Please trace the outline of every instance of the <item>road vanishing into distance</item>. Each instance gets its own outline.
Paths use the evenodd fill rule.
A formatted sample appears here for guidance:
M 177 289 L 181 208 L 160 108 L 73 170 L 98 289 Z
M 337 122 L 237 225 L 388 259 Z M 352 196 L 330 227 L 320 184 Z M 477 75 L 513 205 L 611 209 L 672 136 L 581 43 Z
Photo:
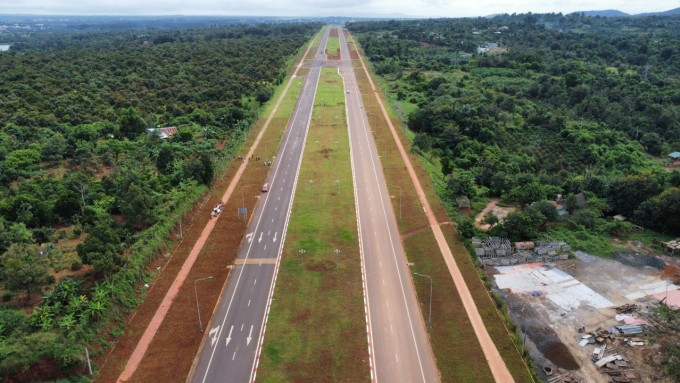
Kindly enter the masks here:
M 304 84 L 268 178 L 269 191 L 263 194 L 254 211 L 227 284 L 220 297 L 209 326 L 205 330 L 203 343 L 187 380 L 191 382 L 254 382 L 267 317 L 273 293 L 295 189 L 321 68 L 325 57 L 324 52 L 330 28 L 326 28 L 305 80 Z
M 342 63 L 340 70 L 346 90 L 347 121 L 349 126 L 351 155 L 363 272 L 369 334 L 369 352 L 372 357 L 372 376 L 375 382 L 436 382 L 440 379 L 417 298 L 392 207 L 378 152 L 356 80 L 344 32 L 339 28 Z
M 268 179 L 269 191 L 262 194 L 253 214 L 227 284 L 218 302 L 210 325 L 206 328 L 202 344 L 187 382 L 251 382 L 255 380 L 267 317 L 272 298 L 286 231 L 321 69 L 325 66 L 337 66 L 344 82 L 356 207 L 362 263 L 368 335 L 368 351 L 373 382 L 436 382 L 440 380 L 419 306 L 391 204 L 378 153 L 356 81 L 347 43 L 342 29 L 338 27 L 342 60 L 328 61 L 324 52 L 330 29 L 326 27 L 313 60 L 308 65 L 309 71 Z

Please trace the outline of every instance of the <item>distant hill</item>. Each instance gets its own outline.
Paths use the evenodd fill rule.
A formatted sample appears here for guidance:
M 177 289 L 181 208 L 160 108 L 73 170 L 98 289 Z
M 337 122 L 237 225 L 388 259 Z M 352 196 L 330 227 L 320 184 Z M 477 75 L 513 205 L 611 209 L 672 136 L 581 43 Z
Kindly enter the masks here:
M 677 8 L 662 12 L 647 13 L 643 13 L 635 15 L 636 16 L 667 16 L 680 15 L 680 7 L 678 8 Z
M 573 13 L 580 13 L 589 16 L 594 17 L 598 16 L 603 17 L 634 17 L 657 16 L 667 16 L 680 15 L 680 8 L 676 8 L 670 10 L 659 12 L 654 12 L 635 14 L 630 14 L 617 10 L 602 10 L 580 11 Z
M 591 10 L 593 11 L 589 11 L 575 12 L 577 13 L 581 13 L 587 16 L 596 17 L 596 16 L 607 17 L 626 17 L 631 16 L 630 14 L 617 10 Z

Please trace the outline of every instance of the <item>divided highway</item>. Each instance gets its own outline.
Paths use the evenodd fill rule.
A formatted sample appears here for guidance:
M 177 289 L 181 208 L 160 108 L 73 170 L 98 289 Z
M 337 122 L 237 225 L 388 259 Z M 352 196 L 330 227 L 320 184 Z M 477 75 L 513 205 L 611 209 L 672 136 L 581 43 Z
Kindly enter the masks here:
M 440 380 L 401 241 L 377 150 L 362 102 L 343 29 L 338 27 L 342 61 L 326 61 L 324 51 L 330 28 L 326 28 L 312 63 L 268 180 L 269 191 L 262 194 L 254 212 L 230 277 L 218 303 L 189 377 L 188 382 L 255 382 L 261 348 L 295 190 L 320 72 L 321 66 L 338 66 L 346 89 L 347 122 L 349 127 L 351 155 L 363 272 L 371 374 L 373 382 L 436 382 Z
M 343 30 L 339 28 L 342 63 L 340 69 L 346 91 L 347 118 L 350 134 L 351 154 L 363 271 L 369 333 L 369 351 L 372 367 L 371 374 L 375 382 L 436 382 L 440 379 L 416 296 L 412 279 L 391 204 L 378 153 L 363 104 Z
M 242 243 L 227 285 L 222 293 L 209 326 L 205 330 L 203 342 L 187 382 L 254 382 L 267 317 L 273 293 L 288 221 L 310 120 L 329 30 L 327 27 L 308 73 L 268 179 L 269 191 L 262 194 L 250 221 L 246 237 Z

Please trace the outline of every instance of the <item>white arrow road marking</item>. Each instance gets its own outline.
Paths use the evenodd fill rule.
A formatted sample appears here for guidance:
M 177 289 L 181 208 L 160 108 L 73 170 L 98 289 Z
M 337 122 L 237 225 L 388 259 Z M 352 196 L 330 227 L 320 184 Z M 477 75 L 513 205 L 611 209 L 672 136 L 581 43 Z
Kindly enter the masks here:
M 249 345 L 249 344 L 252 339 L 252 333 L 254 325 L 251 325 L 250 331 L 248 336 L 247 339 L 247 345 Z
M 273 242 L 276 242 L 277 240 L 277 236 L 278 232 L 276 232 L 273 238 Z
M 250 233 L 246 234 L 247 241 L 250 242 L 252 241 L 253 233 Z
M 263 232 L 261 232 L 261 235 L 259 237 L 258 242 L 261 242 L 263 237 Z
M 233 329 L 234 326 L 232 325 L 230 329 L 229 334 L 226 339 L 226 345 L 227 347 L 229 343 L 232 338 L 231 337 L 231 336 Z
M 217 326 L 209 331 L 209 335 L 211 338 L 211 347 L 215 345 L 215 343 L 217 340 L 217 334 L 220 328 L 219 324 L 218 326 Z

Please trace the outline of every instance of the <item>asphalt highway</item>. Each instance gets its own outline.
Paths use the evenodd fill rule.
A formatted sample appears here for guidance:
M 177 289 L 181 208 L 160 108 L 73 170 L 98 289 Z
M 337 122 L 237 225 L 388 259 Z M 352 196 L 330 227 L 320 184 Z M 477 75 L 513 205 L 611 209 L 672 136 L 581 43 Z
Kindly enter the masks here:
M 342 62 L 339 69 L 346 89 L 347 120 L 349 125 L 351 154 L 363 271 L 372 379 L 376 382 L 436 382 L 440 380 L 424 321 L 420 311 L 407 261 L 398 230 L 382 168 L 381 161 L 357 84 L 344 33 L 340 28 L 340 42 Z
M 304 85 L 267 179 L 269 191 L 262 194 L 250 220 L 246 236 L 241 245 L 234 268 L 218 302 L 212 318 L 204 333 L 204 339 L 187 381 L 194 382 L 250 382 L 255 380 L 260 350 L 272 297 L 300 166 L 321 68 L 325 59 L 324 50 L 330 29 L 327 28 L 306 76 Z M 251 166 L 263 166 L 258 162 Z

